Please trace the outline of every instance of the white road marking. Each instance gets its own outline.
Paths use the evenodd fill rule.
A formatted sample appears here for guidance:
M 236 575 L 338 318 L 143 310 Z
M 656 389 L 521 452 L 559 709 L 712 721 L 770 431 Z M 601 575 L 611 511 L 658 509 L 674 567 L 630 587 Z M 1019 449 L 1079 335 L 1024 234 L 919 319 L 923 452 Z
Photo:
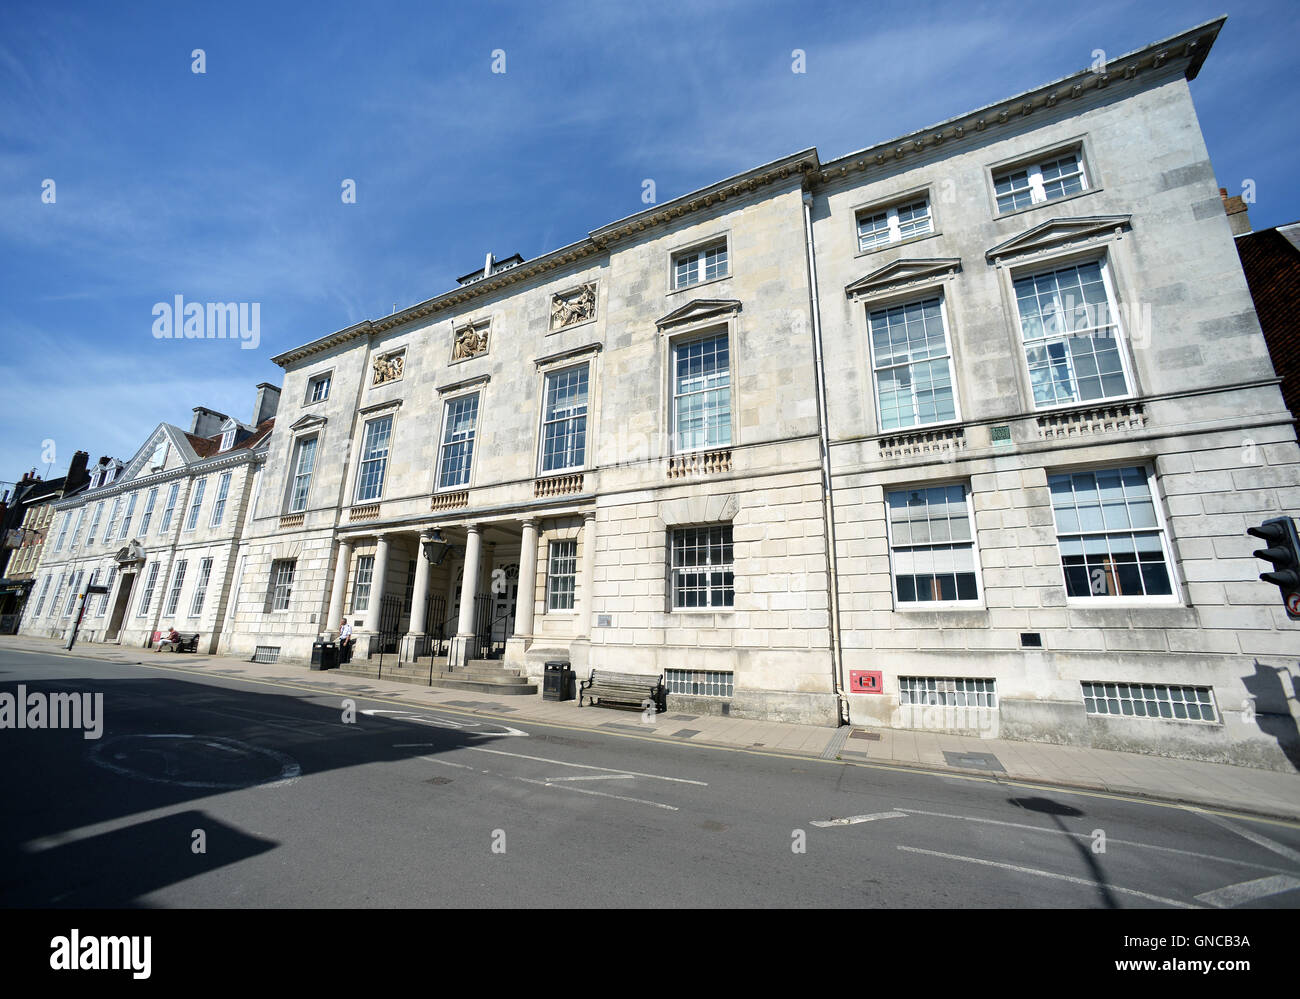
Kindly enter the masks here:
M 1222 817 L 1209 813 L 1202 812 L 1205 818 L 1235 833 L 1248 840 L 1266 848 L 1286 858 L 1296 864 L 1300 864 L 1300 852 L 1252 831 L 1241 827 Z
M 421 756 L 419 759 L 458 769 L 474 770 L 476 768 L 466 765 L 457 763 L 430 756 Z
M 1300 888 L 1300 879 L 1287 875 L 1275 875 L 1230 885 L 1197 895 L 1196 899 L 1205 904 L 1219 908 L 1229 908 Z
M 1092 841 L 1091 834 L 1054 829 L 1022 823 L 906 808 L 899 808 L 903 812 L 909 814 L 939 817 L 984 824 L 1009 827 L 1053 835 L 1061 835 L 1085 841 Z M 1174 854 L 1281 873 L 1285 873 L 1284 869 L 1233 858 L 1223 857 L 1175 848 L 1108 837 L 1107 843 Z
M 1195 905 L 1135 890 L 1108 884 L 1103 885 L 1097 881 L 1005 863 L 898 845 L 898 850 L 940 858 L 986 866 L 1068 882 L 1092 888 L 1103 888 L 1108 891 L 1126 894 L 1178 908 L 1195 909 Z
M 897 818 L 906 817 L 904 813 L 900 811 L 885 812 L 853 816 L 828 820 L 815 820 L 810 822 L 812 826 L 821 828 L 837 826 L 843 826 L 873 821 L 880 819 Z
M 631 774 L 602 774 L 600 775 L 589 775 L 565 777 L 548 777 L 544 779 L 548 782 L 568 782 L 585 781 L 608 780 L 626 780 L 635 779 L 635 776 Z
M 677 811 L 677 807 L 658 802 L 595 791 L 588 789 L 576 787 L 566 784 L 554 784 L 544 780 L 537 780 L 521 777 L 516 777 L 517 780 L 550 788 L 566 790 L 596 796 L 606 797 L 633 803 L 643 804 L 668 810 Z
M 580 764 L 522 754 L 514 753 L 482 747 L 470 746 L 465 748 L 472 751 L 518 758 L 575 768 L 623 774 L 679 783 L 691 784 L 699 786 L 708 786 L 707 782 L 610 768 Z

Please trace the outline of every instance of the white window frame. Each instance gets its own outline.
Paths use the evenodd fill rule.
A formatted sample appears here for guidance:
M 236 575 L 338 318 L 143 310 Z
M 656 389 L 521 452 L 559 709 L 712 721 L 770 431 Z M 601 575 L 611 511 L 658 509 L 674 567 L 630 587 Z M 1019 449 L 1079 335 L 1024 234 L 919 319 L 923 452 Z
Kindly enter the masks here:
M 1038 412 L 1107 405 L 1136 398 L 1138 391 L 1129 349 L 1128 332 L 1124 325 L 1108 256 L 1101 254 L 1075 259 L 1059 259 L 1039 261 L 1009 273 L 1009 290 L 1016 326 L 1015 333 L 1019 344 L 1020 364 L 1026 379 L 1026 388 L 1031 411 Z M 1107 305 L 1126 387 L 1125 394 L 1082 400 L 1077 400 L 1039 405 L 1034 397 L 1033 382 L 1027 354 L 1028 344 L 1025 339 L 1015 282 L 1048 273 L 1086 266 L 1098 263 L 1107 301 Z M 1078 382 L 1073 365 L 1072 355 L 1068 350 L 1066 355 L 1071 378 L 1077 391 Z M 1069 339 L 1070 333 L 1035 339 L 1034 344 L 1045 344 L 1054 339 Z
M 71 509 L 64 513 L 61 521 L 60 530 L 54 548 L 54 552 L 60 552 L 63 548 L 73 520 L 73 515 Z
M 196 481 L 194 490 L 182 529 L 182 533 L 189 533 L 195 531 L 197 527 L 203 499 L 205 493 L 207 477 L 205 476 Z
M 953 340 L 950 323 L 947 317 L 947 296 L 944 289 L 939 288 L 923 294 L 900 299 L 867 302 L 865 315 L 868 355 L 871 367 L 871 381 L 877 430 L 880 435 L 906 434 L 919 430 L 960 424 L 963 418 L 957 374 L 958 368 L 953 351 Z M 890 428 L 884 426 L 883 412 L 879 376 L 883 368 L 879 367 L 876 360 L 872 322 L 872 313 L 887 312 L 892 309 L 923 305 L 937 298 L 939 303 L 940 319 L 943 326 L 945 353 L 943 357 L 948 363 L 949 381 L 952 391 L 954 415 L 950 418 Z M 892 364 L 885 366 L 890 370 L 938 360 L 932 357 L 921 361 L 909 361 L 902 364 Z M 913 411 L 919 414 L 914 378 L 912 384 Z
M 364 422 L 358 459 L 357 476 L 354 497 L 354 503 L 376 503 L 382 500 L 387 477 L 387 466 L 392 453 L 395 420 L 393 413 L 386 413 Z M 367 457 L 368 443 L 372 427 L 386 421 L 388 426 L 386 441 L 382 454 L 372 458 Z M 367 466 L 378 463 L 379 471 L 374 495 L 362 497 L 362 493 L 367 473 Z
M 117 540 L 124 540 L 129 536 L 131 523 L 134 516 L 134 512 L 138 497 L 138 491 L 130 494 L 128 500 L 121 527 L 118 533 Z
M 1038 206 L 1080 195 L 1092 189 L 1090 182 L 1088 166 L 1081 143 L 1057 149 L 1029 160 L 996 167 L 990 170 L 990 178 L 996 216 L 1001 217 L 1032 209 Z M 1042 172 L 1044 166 L 1056 163 L 1068 156 L 1074 156 L 1078 167 L 1077 174 L 1071 174 L 1080 178 L 1080 190 L 1050 197 L 1046 193 Z M 999 195 L 996 189 L 1000 179 L 1007 179 L 1022 171 L 1027 174 L 1024 185 Z M 1028 190 L 1031 199 L 1029 203 L 1005 209 L 1000 206 L 999 199 L 1017 194 Z M 1058 177 L 1046 183 L 1057 183 L 1062 179 Z
M 982 569 L 971 482 L 959 479 L 918 483 L 908 486 L 885 486 L 885 519 L 891 588 L 891 597 L 895 611 L 903 613 L 915 611 L 957 611 L 980 610 L 985 609 L 985 593 L 982 581 Z M 970 543 L 972 554 L 976 587 L 976 597 L 972 599 L 917 601 L 901 601 L 898 596 L 893 519 L 890 515 L 889 498 L 891 493 L 904 492 L 961 485 L 964 490 L 967 516 L 971 537 Z M 949 541 L 937 544 L 967 544 Z M 911 544 L 902 547 L 917 547 Z
M 213 557 L 205 557 L 200 560 L 199 574 L 196 578 L 188 618 L 200 618 L 205 600 L 213 563 Z
M 369 611 L 369 600 L 373 585 L 373 576 L 375 560 L 375 555 L 358 555 L 353 585 L 351 613 L 354 615 Z
M 104 503 L 101 499 L 96 505 L 94 514 L 92 516 L 89 532 L 86 539 L 86 544 L 88 548 L 95 543 L 95 538 L 98 534 L 98 528 L 102 518 Z
M 482 412 L 482 397 L 480 392 L 475 391 L 461 394 L 444 399 L 442 423 L 435 475 L 435 492 L 453 491 L 468 489 L 473 481 L 474 462 L 478 449 L 478 429 Z M 474 398 L 474 421 L 473 428 L 468 435 L 454 441 L 449 441 L 448 437 L 451 431 L 451 409 L 454 405 Z M 444 485 L 444 465 L 446 461 L 448 447 L 452 445 L 461 445 L 467 443 L 469 452 L 463 471 L 463 481 Z
M 736 446 L 736 420 L 735 369 L 736 357 L 732 342 L 732 331 L 729 325 L 690 333 L 673 339 L 669 345 L 668 365 L 669 371 L 669 434 L 672 454 L 686 454 L 730 448 Z M 723 338 L 726 342 L 728 355 L 726 388 L 729 400 L 725 409 L 727 417 L 727 442 L 706 442 L 696 447 L 682 447 L 679 436 L 678 418 L 679 414 L 679 400 L 684 397 L 718 390 L 718 388 L 704 388 L 683 393 L 678 391 L 679 383 L 677 370 L 679 353 L 682 349 L 702 341 Z M 706 436 L 708 424 L 706 420 Z
M 927 189 L 888 203 L 865 207 L 855 212 L 855 232 L 860 254 L 905 241 L 922 238 L 936 233 L 933 203 Z M 902 229 L 904 225 L 912 225 L 914 221 L 902 222 L 899 216 L 901 211 L 913 209 L 922 202 L 925 206 L 925 228 L 921 231 L 912 231 L 904 235 Z M 862 223 L 867 220 L 875 220 L 884 216 L 885 228 L 874 232 L 883 232 L 885 238 L 878 238 L 869 243 L 863 242 Z
M 589 464 L 587 448 L 591 423 L 592 371 L 590 362 L 585 361 L 578 364 L 566 366 L 543 372 L 541 425 L 539 435 L 538 476 L 558 475 L 585 469 Z M 561 424 L 569 425 L 582 420 L 581 443 L 582 461 L 547 469 L 546 462 L 547 429 L 551 426 Z M 550 415 L 551 387 L 553 380 L 579 371 L 586 372 L 586 399 L 579 414 L 570 409 L 565 411 L 568 415 L 556 417 Z M 574 449 L 566 447 L 559 454 L 570 455 Z M 564 440 L 569 440 L 578 434 L 566 434 Z
M 304 405 L 310 405 L 328 400 L 332 384 L 332 368 L 331 370 L 309 377 L 307 388 L 307 395 Z M 323 392 L 317 395 L 318 387 L 323 385 Z
M 545 610 L 547 614 L 572 614 L 576 608 L 576 591 L 578 563 L 577 539 L 552 539 L 548 541 L 546 571 L 546 593 Z M 553 580 L 572 579 L 572 585 L 565 591 L 557 593 L 553 586 Z M 556 606 L 553 597 L 568 595 L 569 601 L 568 606 Z M 572 572 L 560 572 L 556 570 L 557 562 L 572 565 Z M 569 554 L 562 550 L 557 552 L 557 547 L 563 549 L 570 545 L 573 553 Z
M 45 574 L 44 581 L 36 601 L 31 611 L 30 619 L 34 620 L 40 617 L 45 604 L 53 578 L 53 573 Z
M 735 580 L 736 572 L 734 530 L 733 521 L 700 524 L 674 525 L 667 530 L 670 609 L 672 613 L 731 613 L 735 611 L 735 599 L 736 595 Z M 716 569 L 712 562 L 692 568 L 677 566 L 675 559 L 677 547 L 675 543 L 678 534 L 684 532 L 712 531 L 716 529 L 732 530 L 732 562 L 718 562 Z M 710 576 L 713 572 L 731 573 L 732 577 L 731 591 L 732 603 L 713 603 L 714 591 L 711 581 L 705 591 L 709 602 L 703 606 L 679 605 L 679 571 L 699 574 L 701 570 Z M 708 544 L 711 550 L 711 537 Z M 725 583 L 721 590 L 726 590 Z
M 112 542 L 113 536 L 121 501 L 121 497 L 119 496 L 114 498 L 110 511 L 105 531 L 102 540 L 104 544 L 108 544 Z
M 676 291 L 726 279 L 733 275 L 731 250 L 729 236 L 724 235 L 711 238 L 695 245 L 672 251 L 669 258 L 669 289 Z M 722 251 L 726 259 L 725 272 L 708 278 L 708 254 Z M 679 264 L 693 257 L 689 280 L 679 280 Z
M 146 617 L 151 603 L 160 568 L 160 561 L 156 560 L 149 565 L 149 570 L 145 580 L 137 610 L 137 617 Z
M 179 492 L 179 482 L 173 482 L 169 489 L 166 503 L 160 523 L 158 534 L 165 534 L 170 528 Z
M 109 574 L 105 584 L 106 588 L 106 592 L 101 595 L 96 616 L 99 617 L 105 617 L 108 604 L 116 578 L 118 568 L 114 565 L 109 567 Z
M 188 559 L 182 559 L 177 562 L 173 572 L 172 582 L 166 599 L 165 606 L 162 616 L 170 618 L 174 616 L 177 612 L 188 564 Z
M 146 502 L 145 509 L 142 514 L 142 519 L 139 533 L 141 538 L 146 537 L 156 503 L 158 491 L 158 487 L 153 487 L 149 491 L 146 497 Z
M 218 492 L 215 498 L 213 509 L 210 519 L 209 526 L 213 528 L 220 526 L 223 519 L 233 473 L 228 471 L 221 474 L 218 486 Z
M 290 608 L 291 598 L 296 566 L 296 559 L 281 559 L 273 562 L 271 569 L 271 613 L 286 613 Z
M 1163 507 L 1163 499 L 1157 488 L 1157 480 L 1153 467 L 1140 462 L 1135 464 L 1127 462 L 1080 466 L 1047 471 L 1049 502 L 1053 517 L 1053 527 L 1056 539 L 1057 561 L 1061 574 L 1061 586 L 1066 598 L 1067 606 L 1094 607 L 1182 606 L 1182 581 L 1173 552 L 1172 540 Z M 1060 545 L 1061 531 L 1050 495 L 1050 480 L 1057 475 L 1071 475 L 1123 470 L 1135 467 L 1145 474 L 1157 522 L 1157 527 L 1171 592 L 1167 595 L 1116 595 L 1090 594 L 1086 596 L 1075 596 L 1070 594 Z M 1109 530 L 1065 532 L 1071 536 L 1093 536 L 1150 531 L 1151 528 L 1117 528 Z
M 313 434 L 299 438 L 294 442 L 292 471 L 289 477 L 289 488 L 286 500 L 286 513 L 300 513 L 306 510 L 309 502 L 311 483 L 314 473 L 314 468 L 320 445 L 320 434 Z M 304 474 L 302 470 L 303 455 L 306 445 L 312 443 L 312 465 Z M 306 485 L 302 493 L 302 500 L 300 505 L 296 502 L 298 482 L 306 475 Z
M 218 452 L 224 452 L 229 450 L 233 445 L 237 430 L 236 426 L 225 430 L 222 434 Z

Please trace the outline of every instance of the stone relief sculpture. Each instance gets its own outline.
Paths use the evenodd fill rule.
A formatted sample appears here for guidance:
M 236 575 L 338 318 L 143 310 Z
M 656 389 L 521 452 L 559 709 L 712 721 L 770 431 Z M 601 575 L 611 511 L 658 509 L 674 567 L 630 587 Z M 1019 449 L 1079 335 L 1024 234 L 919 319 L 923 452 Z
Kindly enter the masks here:
M 594 318 L 596 306 L 596 292 L 595 283 L 583 285 L 580 289 L 567 295 L 553 295 L 551 311 L 551 330 L 556 330 Z
M 455 332 L 452 360 L 457 361 L 477 356 L 487 352 L 488 346 L 488 329 L 485 323 L 482 327 L 469 326 L 463 327 Z
M 404 351 L 378 357 L 374 362 L 374 376 L 372 384 L 377 385 L 396 380 L 402 376 L 404 363 Z

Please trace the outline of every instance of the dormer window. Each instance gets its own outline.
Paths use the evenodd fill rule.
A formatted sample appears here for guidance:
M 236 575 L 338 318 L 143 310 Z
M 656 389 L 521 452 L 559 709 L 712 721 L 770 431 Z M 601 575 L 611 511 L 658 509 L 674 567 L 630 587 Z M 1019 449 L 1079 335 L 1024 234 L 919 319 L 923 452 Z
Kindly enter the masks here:
M 104 473 L 103 484 L 108 485 L 114 480 L 117 470 L 115 466 L 111 466 L 106 468 Z
M 233 445 L 236 433 L 236 428 L 232 427 L 223 432 L 220 444 L 219 451 L 223 452 L 229 450 Z
M 94 489 L 99 487 L 101 480 L 101 472 L 97 470 L 91 477 L 90 488 Z

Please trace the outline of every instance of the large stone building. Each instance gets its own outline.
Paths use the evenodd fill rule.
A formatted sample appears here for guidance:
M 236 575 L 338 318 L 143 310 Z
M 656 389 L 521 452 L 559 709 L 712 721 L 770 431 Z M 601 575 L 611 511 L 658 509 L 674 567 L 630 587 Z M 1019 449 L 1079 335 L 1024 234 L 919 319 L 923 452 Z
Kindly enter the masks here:
M 320 338 L 273 358 L 285 371 L 276 431 L 257 487 L 252 454 L 230 502 L 251 503 L 238 536 L 220 539 L 224 603 L 202 629 L 209 644 L 240 656 L 301 661 L 346 618 L 356 623 L 358 667 L 386 656 L 385 674 L 522 691 L 550 659 L 666 676 L 672 708 L 835 724 L 934 728 L 1280 766 L 1296 751 L 1297 633 L 1253 557 L 1247 525 L 1300 507 L 1300 453 L 1239 264 L 1189 90 L 1219 31 L 1222 18 L 1004 101 L 828 162 L 810 148 L 602 227 L 578 242 L 533 259 L 492 257 L 439 297 Z M 158 472 L 194 483 L 220 456 L 188 455 Z M 176 590 L 171 538 L 155 586 Z M 171 608 L 140 620 L 141 636 L 178 613 Z
M 200 633 L 199 651 L 215 651 L 220 643 L 234 581 L 235 552 L 267 452 L 279 390 L 264 383 L 258 386 L 252 421 L 247 424 L 205 407 L 195 407 L 190 432 L 166 423 L 159 424 L 128 463 L 103 458 L 92 473 L 88 490 L 54 504 L 54 517 L 39 567 L 37 587 L 24 615 L 22 633 L 64 638 L 73 626 L 78 598 L 93 584 L 109 586 L 109 593 L 88 596 L 79 639 L 146 647 L 156 632 L 174 625 L 179 631 Z

